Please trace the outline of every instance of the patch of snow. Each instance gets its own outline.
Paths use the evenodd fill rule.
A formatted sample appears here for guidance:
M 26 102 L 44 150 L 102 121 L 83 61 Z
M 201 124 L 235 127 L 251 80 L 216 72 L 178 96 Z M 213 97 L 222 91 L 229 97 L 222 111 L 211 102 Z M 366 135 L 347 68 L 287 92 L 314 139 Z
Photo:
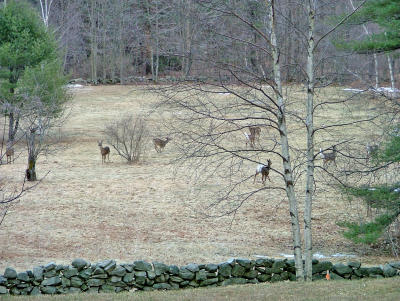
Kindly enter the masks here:
M 388 93 L 395 93 L 400 92 L 400 90 L 395 88 L 394 89 L 391 87 L 378 87 L 377 89 L 373 89 L 379 92 Z
M 324 255 L 318 252 L 313 254 L 313 258 L 317 259 L 321 259 L 333 257 L 335 258 L 342 257 L 351 257 L 349 258 L 357 257 L 356 255 L 352 254 L 348 254 L 336 253 L 332 255 Z M 294 258 L 294 255 L 287 254 L 283 253 L 280 253 L 279 255 L 286 258 Z
M 369 191 L 375 191 L 377 189 L 375 188 L 368 188 Z
M 400 188 L 396 188 L 392 191 L 398 193 L 400 192 Z
M 68 83 L 67 88 L 73 89 L 77 89 L 85 87 L 84 86 L 80 84 L 69 84 Z
M 336 257 L 334 258 L 339 257 L 349 257 L 354 258 L 352 257 L 357 257 L 357 256 L 353 254 L 348 254 L 336 253 L 330 256 L 332 257 Z
M 341 90 L 345 91 L 354 92 L 356 93 L 363 92 L 364 92 L 364 90 L 358 89 L 349 88 L 345 88 Z

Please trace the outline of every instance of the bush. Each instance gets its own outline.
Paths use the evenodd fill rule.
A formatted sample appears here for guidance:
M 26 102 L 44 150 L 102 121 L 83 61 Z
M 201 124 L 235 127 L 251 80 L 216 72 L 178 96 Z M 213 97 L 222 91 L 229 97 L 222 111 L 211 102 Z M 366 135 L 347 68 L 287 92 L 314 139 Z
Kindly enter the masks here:
M 106 135 L 107 141 L 117 152 L 120 156 L 128 161 L 128 163 L 137 163 L 143 156 L 148 139 L 148 130 L 145 119 L 141 116 L 135 117 L 128 115 L 119 120 L 106 126 L 104 133 Z

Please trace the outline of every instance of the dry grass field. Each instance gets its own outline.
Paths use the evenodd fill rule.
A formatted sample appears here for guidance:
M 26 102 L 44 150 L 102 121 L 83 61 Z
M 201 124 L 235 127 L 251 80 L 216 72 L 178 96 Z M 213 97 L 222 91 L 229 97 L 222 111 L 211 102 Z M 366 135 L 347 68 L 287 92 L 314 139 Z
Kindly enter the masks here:
M 59 263 L 69 263 L 75 258 L 84 258 L 94 262 L 109 258 L 124 262 L 141 259 L 176 264 L 219 262 L 234 257 L 253 258 L 257 255 L 277 257 L 282 253 L 291 254 L 291 236 L 287 202 L 281 190 L 268 191 L 268 195 L 258 194 L 244 204 L 233 220 L 229 217 L 214 219 L 200 218 L 191 208 L 196 205 L 188 196 L 189 183 L 185 175 L 175 171 L 173 161 L 177 153 L 178 136 L 168 144 L 163 153 L 157 153 L 150 142 L 144 159 L 140 164 L 128 165 L 111 150 L 110 162 L 102 164 L 97 141 L 106 138 L 101 134 L 105 124 L 128 112 L 133 114 L 148 113 L 152 137 L 165 137 L 162 121 L 172 117 L 168 112 L 152 112 L 157 97 L 146 92 L 143 87 L 127 86 L 99 86 L 77 89 L 70 110 L 69 118 L 59 133 L 61 140 L 58 152 L 41 157 L 36 165 L 39 178 L 50 171 L 46 178 L 33 190 L 25 194 L 19 203 L 11 209 L 0 229 L 0 272 L 9 265 L 21 270 L 52 261 Z M 337 193 L 328 187 L 321 190 L 315 197 L 313 228 L 315 252 L 331 255 L 339 252 L 355 254 L 365 263 L 380 263 L 392 259 L 388 257 L 374 257 L 343 239 L 336 221 L 350 214 L 349 204 L 341 200 Z M 23 143 L 16 146 L 16 163 L 0 167 L 0 180 L 7 184 L 8 189 L 20 186 L 26 166 L 26 151 Z M 343 114 L 333 111 L 324 111 L 316 119 L 317 123 L 326 122 L 326 118 L 340 118 Z M 228 179 L 218 177 L 211 179 L 215 187 L 226 185 Z M 248 165 L 243 173 L 250 175 L 254 173 L 254 166 Z M 357 137 L 368 135 L 359 127 L 358 131 L 352 134 Z M 271 174 L 273 184 L 281 185 L 281 181 Z M 349 135 L 343 131 L 338 131 L 335 135 Z M 260 182 L 253 184 L 251 179 L 248 184 L 261 186 Z M 279 168 L 280 163 L 275 163 L 275 168 Z

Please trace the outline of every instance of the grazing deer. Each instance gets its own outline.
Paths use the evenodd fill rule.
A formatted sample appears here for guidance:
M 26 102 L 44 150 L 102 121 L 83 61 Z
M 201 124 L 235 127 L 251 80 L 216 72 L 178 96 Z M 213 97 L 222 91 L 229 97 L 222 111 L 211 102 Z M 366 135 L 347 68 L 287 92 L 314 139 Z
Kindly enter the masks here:
M 164 148 L 169 141 L 173 139 L 170 138 L 168 137 L 164 140 L 163 140 L 159 138 L 157 138 L 153 139 L 154 146 L 156 151 L 159 153 L 161 153 Z
M 246 148 L 248 144 L 249 144 L 251 148 L 254 148 L 255 144 L 255 136 L 252 134 L 244 133 L 244 134 L 246 138 Z
M 252 126 L 250 127 L 249 128 L 250 134 L 254 136 L 254 139 L 258 139 L 256 140 L 259 141 L 261 130 L 261 128 L 257 126 Z
M 379 145 L 378 144 L 374 144 L 370 145 L 369 142 L 366 146 L 366 150 L 367 154 L 366 158 L 366 162 L 368 162 L 371 157 L 372 156 L 376 154 L 379 148 Z
M 267 166 L 262 164 L 259 164 L 256 169 L 256 172 L 254 178 L 254 184 L 256 180 L 256 176 L 261 173 L 262 177 L 262 182 L 265 186 L 265 182 L 267 178 L 271 181 L 269 177 L 269 173 L 271 168 L 272 163 L 270 159 L 268 159 L 267 164 Z
M 337 152 L 335 144 L 332 149 L 334 151 L 327 153 L 322 151 L 322 148 L 320 148 L 320 155 L 323 160 L 323 165 L 325 166 L 328 162 L 333 161 L 336 166 L 336 158 Z
M 106 155 L 108 157 L 108 161 L 111 161 L 109 160 L 110 148 L 107 146 L 103 148 L 102 145 L 102 141 L 98 141 L 98 146 L 99 146 L 102 158 L 102 163 L 105 163 L 106 159 Z

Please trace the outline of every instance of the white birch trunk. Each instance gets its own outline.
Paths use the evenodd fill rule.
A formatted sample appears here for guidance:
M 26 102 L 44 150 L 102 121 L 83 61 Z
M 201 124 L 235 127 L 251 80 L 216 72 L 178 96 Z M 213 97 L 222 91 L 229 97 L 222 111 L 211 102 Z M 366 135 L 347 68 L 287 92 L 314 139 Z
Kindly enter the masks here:
M 390 54 L 387 54 L 387 58 L 389 70 L 391 83 L 392 92 L 391 95 L 393 98 L 397 97 L 397 94 L 395 84 L 395 79 L 393 69 L 393 62 L 391 58 Z
M 296 273 L 296 278 L 299 282 L 304 280 L 304 274 L 302 258 L 301 241 L 300 229 L 298 213 L 298 204 L 294 188 L 293 173 L 291 165 L 289 150 L 288 131 L 287 132 L 286 120 L 285 103 L 282 94 L 281 74 L 280 65 L 280 59 L 275 30 L 275 0 L 270 1 L 266 0 L 267 6 L 270 5 L 270 19 L 271 41 L 273 61 L 273 67 L 274 79 L 276 87 L 275 92 L 279 108 L 278 117 L 278 123 L 280 135 L 281 147 L 283 161 L 284 177 L 287 195 L 289 202 L 289 208 L 291 220 L 293 244 Z
M 314 89 L 315 85 L 314 74 L 314 46 L 315 10 L 315 0 L 307 0 L 308 20 L 308 51 L 306 71 L 307 71 L 307 99 L 306 110 L 307 114 L 306 118 L 307 138 L 307 164 L 306 183 L 304 215 L 304 221 L 305 261 L 305 277 L 306 281 L 312 281 L 312 259 L 313 255 L 312 248 L 312 227 L 311 223 L 314 176 L 314 138 L 313 119 L 314 97 Z

